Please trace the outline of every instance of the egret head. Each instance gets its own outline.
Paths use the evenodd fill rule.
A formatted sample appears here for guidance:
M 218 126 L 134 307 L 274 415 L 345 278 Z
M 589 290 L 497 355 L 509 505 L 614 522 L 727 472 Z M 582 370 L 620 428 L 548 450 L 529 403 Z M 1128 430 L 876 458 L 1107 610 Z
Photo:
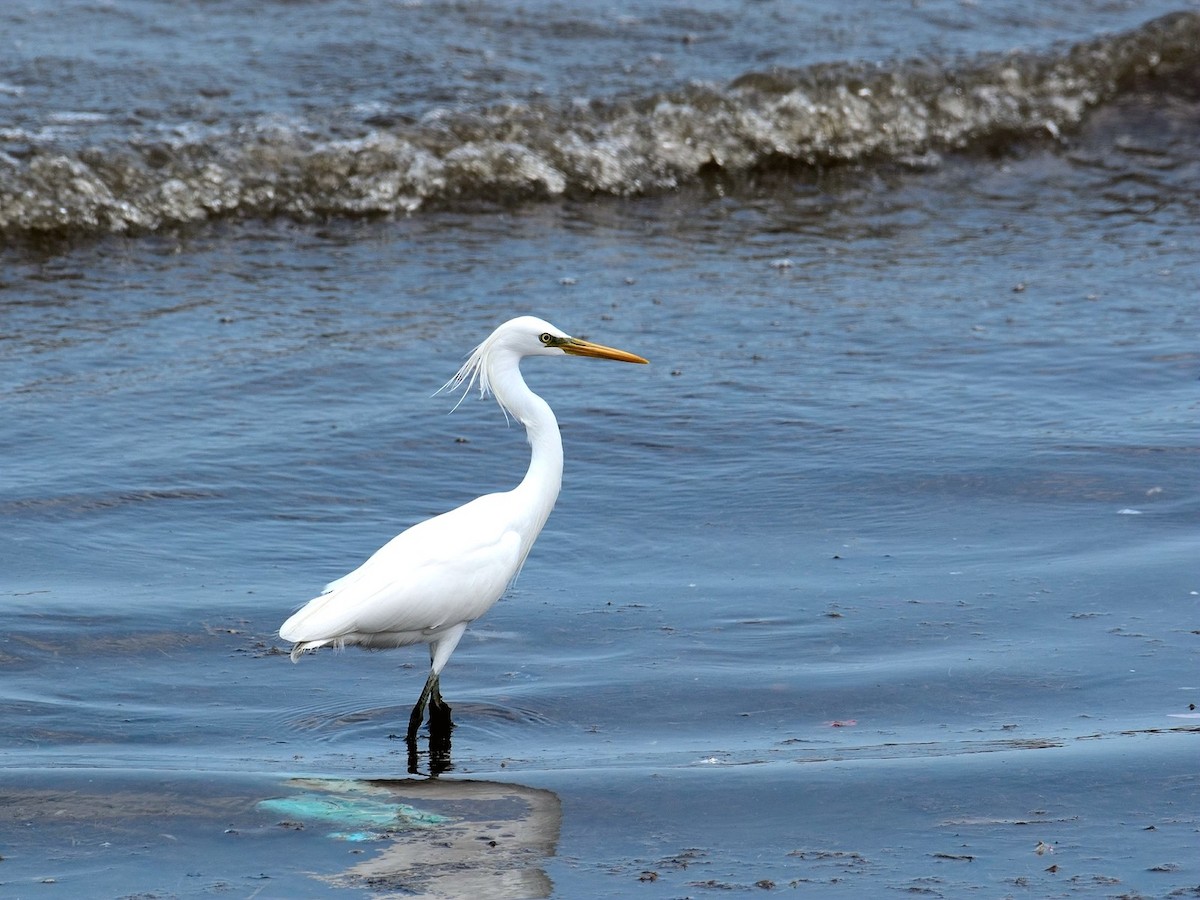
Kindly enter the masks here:
M 510 320 L 501 325 L 476 348 L 466 362 L 442 390 L 453 390 L 465 385 L 464 397 L 478 379 L 481 396 L 488 395 L 500 369 L 516 366 L 521 358 L 528 356 L 582 356 L 645 364 L 647 360 L 637 355 L 570 336 L 547 321 L 533 316 L 522 316 Z
M 502 323 L 475 351 L 488 357 L 507 352 L 515 354 L 518 358 L 528 356 L 562 356 L 561 342 L 571 341 L 571 337 L 544 319 L 533 316 L 521 316 Z

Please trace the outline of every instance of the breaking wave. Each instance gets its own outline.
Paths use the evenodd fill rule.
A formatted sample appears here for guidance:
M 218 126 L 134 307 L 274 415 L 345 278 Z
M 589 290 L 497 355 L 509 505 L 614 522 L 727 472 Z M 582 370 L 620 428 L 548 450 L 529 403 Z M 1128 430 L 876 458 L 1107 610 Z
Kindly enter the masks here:
M 806 68 L 745 73 L 726 86 L 694 85 L 641 97 L 540 105 L 511 103 L 478 110 L 439 110 L 417 121 L 377 114 L 355 121 L 353 133 L 321 123 L 268 120 L 211 126 L 185 125 L 140 132 L 85 148 L 0 129 L 0 232 L 13 236 L 143 233 L 210 220 L 285 217 L 301 219 L 406 215 L 423 209 L 589 195 L 629 196 L 669 190 L 712 174 L 732 177 L 762 169 L 867 165 L 936 166 L 944 153 L 998 152 L 1027 140 L 1062 140 L 1082 123 L 1089 111 L 1137 90 L 1154 94 L 1193 93 L 1200 82 L 1200 13 L 1183 12 L 1157 19 L 1135 30 L 1044 53 L 1008 53 L 953 62 L 915 61 L 876 66 L 836 63 Z

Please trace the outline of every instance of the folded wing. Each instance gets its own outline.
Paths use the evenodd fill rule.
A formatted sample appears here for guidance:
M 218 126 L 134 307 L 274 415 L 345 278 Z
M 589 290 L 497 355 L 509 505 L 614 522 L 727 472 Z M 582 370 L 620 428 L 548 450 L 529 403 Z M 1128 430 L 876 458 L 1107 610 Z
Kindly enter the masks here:
M 299 644 L 355 643 L 382 647 L 424 642 L 430 633 L 478 618 L 496 602 L 516 574 L 521 561 L 521 535 L 512 525 L 507 494 L 491 494 L 437 517 L 418 523 L 389 542 L 356 570 L 328 585 L 325 591 L 288 619 L 280 629 L 281 638 Z

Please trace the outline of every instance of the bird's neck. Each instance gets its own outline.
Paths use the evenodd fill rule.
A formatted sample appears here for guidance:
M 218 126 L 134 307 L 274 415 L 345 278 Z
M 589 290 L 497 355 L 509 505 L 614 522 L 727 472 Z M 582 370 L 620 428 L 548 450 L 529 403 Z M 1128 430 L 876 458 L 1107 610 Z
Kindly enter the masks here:
M 527 386 L 514 360 L 512 366 L 505 366 L 492 374 L 491 385 L 496 398 L 507 411 L 525 426 L 531 450 L 531 459 L 526 475 L 513 492 L 520 497 L 522 507 L 530 512 L 529 546 L 545 522 L 560 492 L 563 468 L 563 451 L 558 423 L 550 406 Z
M 556 501 L 561 487 L 564 456 L 559 428 L 555 417 L 549 405 L 534 393 L 530 395 L 542 409 L 537 416 L 521 419 L 526 428 L 527 436 L 531 449 L 531 459 L 527 472 L 518 489 L 542 502 L 547 516 Z

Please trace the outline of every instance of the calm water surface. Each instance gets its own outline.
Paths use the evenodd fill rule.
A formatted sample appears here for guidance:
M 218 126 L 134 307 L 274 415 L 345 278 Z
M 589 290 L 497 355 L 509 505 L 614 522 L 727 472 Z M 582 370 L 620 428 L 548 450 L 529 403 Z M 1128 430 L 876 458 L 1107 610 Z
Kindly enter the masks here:
M 0 641 L 0 891 L 19 898 L 54 890 L 98 896 L 468 895 L 477 876 L 515 896 L 714 896 L 792 887 L 814 896 L 869 896 L 891 888 L 940 896 L 1167 896 L 1196 888 L 1200 470 L 1197 453 L 1198 145 L 1193 100 L 1131 97 L 1097 112 L 1066 146 L 1024 146 L 997 157 L 948 158 L 928 172 L 863 166 L 823 174 L 769 171 L 638 199 L 574 199 L 381 221 L 248 221 L 4 252 L 0 329 L 0 573 L 7 627 Z M 524 373 L 559 413 L 568 458 L 562 497 L 514 590 L 464 637 L 443 681 L 457 720 L 448 788 L 407 779 L 401 728 L 424 677 L 423 651 L 319 653 L 291 666 L 274 631 L 291 610 L 412 522 L 519 479 L 528 456 L 522 433 L 491 402 L 434 395 L 471 347 L 507 316 L 539 313 L 568 331 L 646 355 L 650 368 L 531 359 Z

